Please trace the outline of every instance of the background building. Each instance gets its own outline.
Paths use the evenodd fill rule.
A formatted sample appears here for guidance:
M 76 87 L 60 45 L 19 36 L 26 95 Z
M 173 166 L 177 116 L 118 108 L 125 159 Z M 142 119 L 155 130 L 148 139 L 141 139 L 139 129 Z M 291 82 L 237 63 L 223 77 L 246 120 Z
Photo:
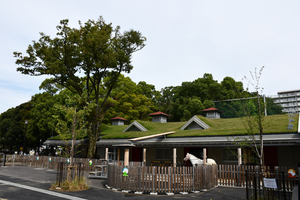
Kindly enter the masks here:
M 283 112 L 292 113 L 299 113 L 300 111 L 300 90 L 292 90 L 291 91 L 287 91 L 277 92 L 277 94 L 279 95 L 271 97 L 274 99 L 274 103 L 277 104 L 281 105 L 283 108 Z

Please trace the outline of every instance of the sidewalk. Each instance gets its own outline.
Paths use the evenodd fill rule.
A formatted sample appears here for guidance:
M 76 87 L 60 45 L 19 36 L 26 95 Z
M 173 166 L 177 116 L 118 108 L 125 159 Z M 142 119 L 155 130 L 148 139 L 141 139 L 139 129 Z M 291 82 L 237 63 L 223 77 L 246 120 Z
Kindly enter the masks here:
M 107 200 L 114 199 L 126 199 L 131 198 L 147 200 L 150 199 L 164 199 L 162 200 L 171 199 L 190 199 L 194 198 L 206 200 L 240 200 L 245 199 L 246 193 L 245 188 L 223 187 L 218 187 L 210 189 L 205 192 L 195 193 L 190 193 L 185 195 L 177 194 L 173 196 L 161 195 L 147 195 L 149 194 L 138 195 L 130 193 L 123 193 L 120 191 L 115 191 L 105 188 L 106 180 L 102 179 L 87 179 L 88 183 L 91 187 L 89 190 L 76 192 L 58 192 L 61 194 L 69 195 L 75 198 L 90 199 L 88 200 L 99 199 L 103 199 Z M 10 166 L 6 167 L 0 167 L 0 180 L 5 181 L 16 183 L 33 187 L 45 190 L 49 190 L 51 184 L 56 181 L 56 171 L 51 169 L 28 167 L 30 166 Z M 0 187 L 0 198 L 7 198 L 11 195 L 16 195 L 15 190 L 19 189 L 14 187 L 14 193 L 10 194 L 8 192 L 5 188 L 12 188 L 12 186 L 8 186 L 3 183 Z M 48 196 L 42 193 L 31 191 L 37 199 L 52 199 L 53 197 Z M 23 199 L 26 199 L 25 196 L 22 196 Z M 18 200 L 18 197 L 14 198 Z

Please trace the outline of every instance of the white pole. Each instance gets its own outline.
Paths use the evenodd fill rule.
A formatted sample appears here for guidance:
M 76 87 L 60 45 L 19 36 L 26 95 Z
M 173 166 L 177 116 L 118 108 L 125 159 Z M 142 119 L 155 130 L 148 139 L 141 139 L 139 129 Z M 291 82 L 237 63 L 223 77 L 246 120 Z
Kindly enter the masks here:
M 146 148 L 143 148 L 143 161 L 146 165 Z
M 242 157 L 241 152 L 241 148 L 238 148 L 238 165 L 241 165 L 242 163 Z
M 105 160 L 108 160 L 108 148 L 106 148 L 105 156 Z
M 177 158 L 176 148 L 173 148 L 173 167 L 176 167 L 176 156 Z
M 203 148 L 203 163 L 205 167 L 206 165 L 206 156 L 207 158 L 206 153 L 206 148 Z
M 124 166 L 128 166 L 129 164 L 129 149 L 125 149 L 124 156 Z

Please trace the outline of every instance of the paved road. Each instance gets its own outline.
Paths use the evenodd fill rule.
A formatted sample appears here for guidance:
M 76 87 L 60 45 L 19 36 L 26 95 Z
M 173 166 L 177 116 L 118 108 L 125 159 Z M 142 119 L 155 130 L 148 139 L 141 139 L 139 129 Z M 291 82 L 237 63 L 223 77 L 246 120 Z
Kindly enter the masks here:
M 240 200 L 245 199 L 245 189 L 239 188 L 218 187 L 207 191 L 196 194 L 179 195 L 179 194 L 173 196 L 161 195 L 154 196 L 152 195 L 142 195 L 128 194 L 117 191 L 113 191 L 105 187 L 106 180 L 94 179 L 88 179 L 88 182 L 91 187 L 89 190 L 77 192 L 54 192 L 49 190 L 51 184 L 55 182 L 56 178 L 56 171 L 42 168 L 37 168 L 25 166 L 9 166 L 7 167 L 0 167 L 0 200 L 8 199 L 9 200 L 44 200 L 65 199 L 84 200 L 86 199 L 91 200 L 98 199 L 112 200 L 116 199 L 120 200 L 129 198 L 146 200 L 155 199 L 159 200 L 180 199 L 191 199 L 216 200 Z

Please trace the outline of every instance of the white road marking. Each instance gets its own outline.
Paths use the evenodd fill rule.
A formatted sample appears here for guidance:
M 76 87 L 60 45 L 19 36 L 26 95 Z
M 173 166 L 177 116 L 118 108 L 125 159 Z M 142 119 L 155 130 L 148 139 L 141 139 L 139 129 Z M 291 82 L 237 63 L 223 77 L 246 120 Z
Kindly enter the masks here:
M 85 199 L 73 196 L 63 194 L 51 191 L 46 190 L 33 187 L 29 186 L 23 185 L 20 184 L 7 181 L 0 180 L 0 183 L 13 186 L 21 188 L 30 190 L 46 194 L 54 196 L 63 198 L 73 200 L 88 200 L 86 199 Z

